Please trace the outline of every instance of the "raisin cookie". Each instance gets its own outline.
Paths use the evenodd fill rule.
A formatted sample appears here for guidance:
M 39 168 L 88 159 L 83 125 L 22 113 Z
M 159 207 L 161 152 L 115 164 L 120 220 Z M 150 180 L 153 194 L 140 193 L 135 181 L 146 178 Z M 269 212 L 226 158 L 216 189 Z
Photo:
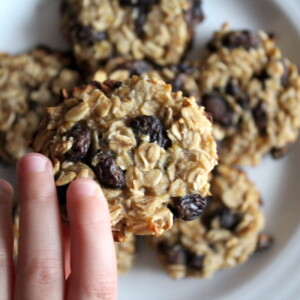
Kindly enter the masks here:
M 62 27 L 68 39 L 71 41 L 75 55 L 79 63 L 85 68 L 92 70 L 96 70 L 101 63 L 117 55 L 128 55 L 135 59 L 148 59 L 160 65 L 177 64 L 183 57 L 190 46 L 193 36 L 194 26 L 203 19 L 203 15 L 201 7 L 201 0 L 99 0 L 95 1 L 73 0 L 64 0 L 62 7 L 63 18 Z
M 39 48 L 23 54 L 17 55 L 11 55 L 4 53 L 0 53 L 0 157 L 7 162 L 15 163 L 24 153 L 28 152 L 28 145 L 31 140 L 33 134 L 37 129 L 40 120 L 43 113 L 44 107 L 57 103 L 59 93 L 61 88 L 70 88 L 79 83 L 80 76 L 73 66 L 73 61 L 69 54 L 56 52 L 43 48 Z
M 56 184 L 63 192 L 73 179 L 83 177 L 93 178 L 101 184 L 110 207 L 113 234 L 116 241 L 123 241 L 130 232 L 139 235 L 159 235 L 173 226 L 173 215 L 186 220 L 191 220 L 200 214 L 205 203 L 205 198 L 209 193 L 208 175 L 217 162 L 216 145 L 212 135 L 212 124 L 204 112 L 204 108 L 198 106 L 194 98 L 183 97 L 181 92 L 171 92 L 171 86 L 155 78 L 134 76 L 123 82 L 109 80 L 102 83 L 94 82 L 75 88 L 71 93 L 63 91 L 65 99 L 61 105 L 47 109 L 47 113 L 33 142 L 33 149 L 49 157 L 53 161 Z
M 220 269 L 229 268 L 246 261 L 251 254 L 256 250 L 260 232 L 264 224 L 264 219 L 260 209 L 261 202 L 260 195 L 253 183 L 249 181 L 245 173 L 238 169 L 224 165 L 219 165 L 215 171 L 211 183 L 212 198 L 200 218 L 191 222 L 183 222 L 180 220 L 174 224 L 172 229 L 161 236 L 157 238 L 152 238 L 151 242 L 155 245 L 160 261 L 170 276 L 174 278 L 191 277 L 209 277 L 216 271 Z
M 134 235 L 132 235 L 125 241 L 120 243 L 118 242 L 115 243 L 116 254 L 117 260 L 118 273 L 120 274 L 124 274 L 128 272 L 131 268 L 134 262 L 135 258 L 136 250 L 136 246 L 135 239 Z
M 262 156 L 270 152 L 274 158 L 280 157 L 286 153 L 290 145 L 297 139 L 300 125 L 300 78 L 296 66 L 282 56 L 280 49 L 276 46 L 273 35 L 260 31 L 256 32 L 248 31 L 232 31 L 225 24 L 208 45 L 208 54 L 202 66 L 199 79 L 199 87 L 201 91 L 201 105 L 205 106 L 207 111 L 212 115 L 214 122 L 214 136 L 218 142 L 220 159 L 222 162 L 243 165 L 257 165 L 260 161 Z
M 146 75 L 160 79 L 172 85 L 172 91 L 182 91 L 184 96 L 188 97 L 192 96 L 198 99 L 200 95 L 198 84 L 199 70 L 199 66 L 197 62 L 188 62 L 188 61 L 172 66 L 161 67 L 144 60 L 135 60 L 129 57 L 117 57 L 108 61 L 106 65 L 95 72 L 92 78 L 94 80 L 102 82 L 108 79 L 122 81 L 127 79 L 134 75 L 140 76 L 142 75 Z

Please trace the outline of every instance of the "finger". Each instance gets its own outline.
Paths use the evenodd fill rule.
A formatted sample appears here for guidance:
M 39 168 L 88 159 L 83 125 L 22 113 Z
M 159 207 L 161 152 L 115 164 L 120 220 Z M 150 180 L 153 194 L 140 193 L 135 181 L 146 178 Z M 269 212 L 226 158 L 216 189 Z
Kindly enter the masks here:
M 18 180 L 20 196 L 20 236 L 15 291 L 15 299 L 19 300 L 34 300 L 44 298 L 40 295 L 47 295 L 47 299 L 62 300 L 64 291 L 63 256 L 61 230 L 58 204 L 51 163 L 47 158 L 39 154 L 26 154 L 19 162 L 18 167 Z
M 0 291 L 1 299 L 7 300 L 12 298 L 13 271 L 13 243 L 12 220 L 12 206 L 13 190 L 10 184 L 0 178 Z
M 91 180 L 87 179 L 78 179 L 71 184 L 67 193 L 67 205 L 71 230 L 71 274 L 67 283 L 67 300 L 106 299 L 112 300 L 116 299 L 117 287 L 117 271 L 114 245 L 111 231 L 110 218 L 107 202 L 97 184 Z
M 70 242 L 71 244 L 70 235 L 70 228 L 69 224 L 63 224 L 63 234 L 64 252 L 64 264 L 65 274 L 65 278 L 66 280 L 69 276 L 71 272 L 70 259 L 70 254 L 71 256 L 70 249 Z

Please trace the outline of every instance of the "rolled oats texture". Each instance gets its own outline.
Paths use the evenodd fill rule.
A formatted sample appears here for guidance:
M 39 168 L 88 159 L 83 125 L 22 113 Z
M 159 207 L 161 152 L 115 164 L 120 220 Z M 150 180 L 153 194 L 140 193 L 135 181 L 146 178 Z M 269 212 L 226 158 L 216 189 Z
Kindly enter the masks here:
M 115 245 L 117 260 L 118 273 L 120 274 L 124 274 L 128 272 L 131 268 L 133 265 L 135 259 L 136 251 L 136 243 L 134 235 L 131 235 L 128 239 L 127 241 L 119 243 L 117 242 L 116 241 Z
M 29 143 L 31 142 L 32 136 L 37 129 L 40 120 L 46 106 L 53 105 L 58 102 L 59 98 L 60 89 L 65 88 L 71 88 L 80 81 L 80 76 L 78 71 L 74 68 L 71 54 L 54 51 L 44 48 L 38 48 L 25 53 L 17 55 L 12 55 L 5 53 L 0 53 L 0 158 L 7 162 L 14 163 L 23 155 L 29 151 Z
M 140 76 L 145 75 L 163 80 L 167 83 L 172 85 L 172 91 L 176 92 L 178 91 L 182 91 L 184 96 L 188 97 L 192 96 L 199 100 L 200 93 L 198 85 L 199 71 L 199 66 L 197 61 L 184 61 L 176 65 L 170 66 L 159 66 L 144 60 L 136 60 L 129 57 L 121 57 L 121 56 L 109 60 L 106 64 L 97 70 L 91 77 L 94 80 L 102 82 L 108 79 L 113 80 L 122 81 L 127 79 L 134 75 Z
M 217 162 L 216 145 L 212 135 L 212 125 L 193 97 L 189 98 L 183 97 L 181 92 L 171 92 L 171 86 L 158 79 L 134 76 L 122 82 L 109 80 L 102 83 L 94 82 L 76 88 L 70 93 L 65 92 L 65 99 L 59 106 L 47 108 L 47 116 L 43 120 L 33 143 L 34 150 L 48 156 L 52 161 L 57 186 L 66 186 L 73 180 L 80 177 L 91 178 L 100 183 L 109 205 L 112 229 L 116 241 L 124 241 L 131 232 L 138 235 L 160 235 L 173 226 L 173 215 L 169 208 L 173 197 L 180 197 L 191 194 L 195 194 L 205 198 L 209 193 L 208 175 Z M 79 143 L 73 136 L 81 128 L 85 128 L 84 132 L 91 132 L 90 147 L 78 147 Z M 133 126 L 138 119 L 141 125 L 137 127 Z M 164 142 L 159 145 L 157 138 Z M 79 155 L 71 155 L 76 151 Z
M 71 42 L 77 61 L 87 70 L 96 70 L 100 64 L 108 60 L 117 55 L 127 56 L 128 55 L 137 60 L 143 59 L 147 59 L 157 64 L 162 65 L 177 64 L 183 58 L 190 46 L 193 38 L 194 26 L 203 19 L 203 15 L 201 7 L 201 1 L 197 0 L 172 0 L 138 1 L 104 0 L 89 1 L 79 0 L 64 0 L 62 7 L 62 28 L 66 36 Z
M 193 277 L 198 277 L 202 278 L 211 277 L 216 271 L 227 268 L 231 268 L 246 261 L 256 248 L 260 233 L 264 225 L 264 218 L 260 207 L 261 201 L 260 195 L 254 184 L 250 182 L 245 173 L 237 168 L 224 165 L 219 165 L 213 173 L 214 174 L 210 182 L 211 186 L 212 197 L 200 218 L 191 222 L 185 222 L 179 221 L 174 224 L 171 230 L 166 232 L 160 237 L 151 238 L 151 244 L 155 247 L 160 261 L 163 267 L 172 278 Z
M 212 116 L 214 120 L 214 137 L 218 140 L 220 160 L 225 163 L 232 163 L 240 165 L 258 165 L 265 154 L 270 153 L 275 159 L 285 154 L 298 137 L 300 124 L 300 78 L 297 66 L 283 56 L 281 51 L 275 42 L 275 38 L 261 30 L 256 32 L 245 30 L 230 30 L 229 25 L 225 24 L 214 36 L 208 45 L 208 50 L 200 71 L 199 84 L 202 99 L 201 103 Z

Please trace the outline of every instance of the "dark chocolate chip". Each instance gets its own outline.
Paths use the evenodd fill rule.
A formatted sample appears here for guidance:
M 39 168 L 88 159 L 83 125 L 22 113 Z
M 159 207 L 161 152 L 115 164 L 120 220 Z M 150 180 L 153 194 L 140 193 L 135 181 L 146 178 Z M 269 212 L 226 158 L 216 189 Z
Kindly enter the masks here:
M 244 31 L 231 31 L 224 35 L 222 39 L 222 44 L 227 48 L 232 49 L 241 47 L 246 49 L 247 50 L 248 50 L 252 48 L 256 48 L 260 45 L 261 41 L 261 40 L 257 33 L 246 30 L 242 30 Z
M 172 265 L 185 265 L 186 263 L 186 252 L 181 245 L 177 244 L 170 245 L 164 242 L 160 242 L 158 245 L 158 251 L 163 257 L 165 261 L 165 263 Z
M 71 38 L 74 43 L 77 43 L 83 46 L 89 47 L 93 45 L 95 43 L 103 40 L 107 37 L 105 32 L 100 32 L 95 30 L 90 26 L 85 26 L 79 23 L 74 23 L 74 24 L 70 26 L 70 34 Z
M 207 202 L 207 199 L 197 194 L 190 194 L 180 197 L 172 197 L 171 202 L 168 207 L 174 215 L 174 219 L 182 219 L 186 221 L 190 221 L 197 218 L 203 211 L 203 210 L 206 206 Z
M 98 179 L 100 183 L 101 184 L 110 188 L 115 189 L 119 189 L 124 187 L 125 185 L 125 176 L 123 171 L 115 162 L 113 158 L 103 153 L 96 153 L 97 157 L 98 163 L 94 168 L 94 170 Z
M 261 135 L 265 135 L 267 132 L 268 117 L 267 112 L 266 112 L 264 103 L 260 101 L 257 104 L 252 111 L 255 123 Z
M 262 234 L 259 234 L 258 238 L 255 252 L 259 252 L 262 251 L 267 250 L 272 246 L 274 242 L 274 238 L 270 235 L 265 233 L 260 233 Z
M 199 271 L 203 269 L 203 265 L 205 256 L 203 255 L 198 255 L 194 253 L 188 252 L 187 255 L 187 266 L 191 269 Z
M 129 125 L 132 129 L 135 134 L 136 138 L 139 144 L 142 135 L 146 135 L 150 137 L 150 142 L 157 142 L 157 144 L 164 148 L 167 148 L 171 146 L 171 142 L 169 138 L 168 137 L 167 133 L 163 126 L 163 125 L 159 119 L 153 116 L 147 116 L 143 115 L 137 117 L 131 121 Z
M 225 99 L 220 96 L 216 94 L 205 94 L 202 98 L 201 104 L 205 107 L 206 111 L 212 115 L 213 119 L 213 121 L 223 126 L 228 127 L 232 126 L 233 122 L 233 112 L 231 108 Z
M 83 160 L 86 156 L 89 150 L 92 140 L 92 133 L 91 129 L 90 129 L 84 125 L 80 124 L 78 124 L 72 128 L 67 135 L 68 138 L 72 138 L 73 140 L 73 144 L 71 148 L 68 152 L 66 152 L 65 156 L 67 160 L 75 162 Z

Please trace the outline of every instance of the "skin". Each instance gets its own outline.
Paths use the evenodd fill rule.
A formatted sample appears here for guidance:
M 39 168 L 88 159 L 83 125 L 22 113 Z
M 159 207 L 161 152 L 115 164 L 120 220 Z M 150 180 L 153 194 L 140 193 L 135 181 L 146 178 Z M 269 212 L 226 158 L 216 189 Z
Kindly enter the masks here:
M 5 181 L 0 179 L 0 295 L 3 300 L 41 300 L 47 295 L 47 299 L 58 300 L 88 300 L 92 299 L 113 300 L 117 298 L 117 271 L 114 244 L 111 232 L 108 206 L 99 186 L 94 181 L 87 179 L 78 179 L 71 183 L 67 192 L 67 206 L 70 225 L 62 224 L 60 220 L 58 203 L 51 162 L 43 155 L 33 153 L 25 155 L 19 162 L 17 170 L 18 178 L 20 205 L 20 227 L 18 261 L 14 269 L 12 253 L 13 249 L 12 219 L 11 218 L 12 210 L 13 188 Z

